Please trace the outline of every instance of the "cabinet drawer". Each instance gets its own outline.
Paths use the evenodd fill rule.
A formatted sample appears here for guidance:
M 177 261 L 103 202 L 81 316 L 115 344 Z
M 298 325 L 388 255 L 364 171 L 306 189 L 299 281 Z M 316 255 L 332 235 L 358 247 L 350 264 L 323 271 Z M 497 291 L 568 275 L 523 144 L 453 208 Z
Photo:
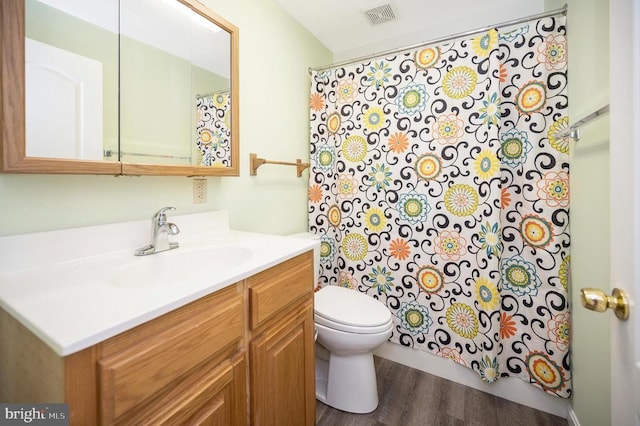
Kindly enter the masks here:
M 150 400 L 155 399 L 184 379 L 189 371 L 211 359 L 224 349 L 238 347 L 243 335 L 243 316 L 242 297 L 235 285 L 214 294 L 113 338 L 102 344 L 102 356 L 98 362 L 99 383 L 101 406 L 101 417 L 103 424 L 112 424 L 134 407 L 139 408 Z
M 150 406 L 143 410 L 125 418 L 121 423 L 129 425 L 213 425 L 241 425 L 246 423 L 246 355 L 244 350 L 232 358 L 216 364 L 211 368 L 212 363 L 190 377 Z
M 311 251 L 305 253 L 248 278 L 250 313 L 250 325 L 252 329 L 256 329 L 287 307 L 292 308 L 291 303 L 307 294 L 311 294 L 313 290 L 313 255 Z

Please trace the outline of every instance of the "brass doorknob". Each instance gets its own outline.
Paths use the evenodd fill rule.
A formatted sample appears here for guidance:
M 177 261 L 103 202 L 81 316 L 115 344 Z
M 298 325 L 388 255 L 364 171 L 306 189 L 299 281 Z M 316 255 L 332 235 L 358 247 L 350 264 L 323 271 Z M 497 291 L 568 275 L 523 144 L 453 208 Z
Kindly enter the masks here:
M 592 288 L 583 288 L 580 291 L 582 305 L 586 308 L 598 312 L 604 312 L 608 309 L 613 309 L 617 318 L 621 320 L 627 320 L 629 316 L 629 300 L 627 294 L 622 290 L 615 287 L 612 291 L 612 295 L 610 296 L 600 289 Z

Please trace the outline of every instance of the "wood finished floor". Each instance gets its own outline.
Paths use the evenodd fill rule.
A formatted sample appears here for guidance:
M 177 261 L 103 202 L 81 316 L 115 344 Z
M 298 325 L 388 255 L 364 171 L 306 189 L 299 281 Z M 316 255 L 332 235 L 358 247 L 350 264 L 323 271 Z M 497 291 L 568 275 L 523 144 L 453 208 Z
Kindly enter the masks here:
M 317 401 L 316 412 L 316 426 L 438 426 L 442 425 L 461 426 L 568 426 L 568 420 L 519 404 L 492 395 L 385 359 L 375 356 L 379 395 L 379 405 L 374 412 L 367 414 L 353 414 L 334 409 Z

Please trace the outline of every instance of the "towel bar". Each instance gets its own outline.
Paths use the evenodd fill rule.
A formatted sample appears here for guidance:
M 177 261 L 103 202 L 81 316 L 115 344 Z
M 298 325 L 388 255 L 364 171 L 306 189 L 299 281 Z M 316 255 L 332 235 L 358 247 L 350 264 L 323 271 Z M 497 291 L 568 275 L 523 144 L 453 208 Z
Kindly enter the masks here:
M 256 153 L 250 153 L 250 176 L 256 176 L 258 168 L 264 164 L 288 165 L 292 166 L 296 166 L 297 172 L 297 176 L 301 177 L 303 170 L 309 167 L 310 163 L 304 163 L 298 158 L 295 163 L 293 162 L 287 162 L 267 160 L 263 158 L 258 158 Z

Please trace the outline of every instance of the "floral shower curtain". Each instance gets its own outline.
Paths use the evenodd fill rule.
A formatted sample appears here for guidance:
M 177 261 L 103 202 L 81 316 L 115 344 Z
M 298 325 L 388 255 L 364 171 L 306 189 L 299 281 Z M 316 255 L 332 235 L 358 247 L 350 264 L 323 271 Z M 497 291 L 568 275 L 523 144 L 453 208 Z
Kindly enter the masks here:
M 197 155 L 196 164 L 201 166 L 226 167 L 231 167 L 230 132 L 230 124 L 229 120 L 230 112 L 230 93 L 227 91 L 221 91 L 210 95 L 196 96 L 196 151 Z
M 569 188 L 568 139 L 555 136 L 568 126 L 567 105 L 566 46 L 564 16 L 534 21 L 510 31 L 492 30 L 473 38 L 313 73 L 310 100 L 311 140 L 311 171 L 309 187 L 309 230 L 321 236 L 321 285 L 341 285 L 367 294 L 387 305 L 394 315 L 394 331 L 389 341 L 446 357 L 477 372 L 488 384 L 507 376 L 518 377 L 559 397 L 571 397 L 569 361 Z

